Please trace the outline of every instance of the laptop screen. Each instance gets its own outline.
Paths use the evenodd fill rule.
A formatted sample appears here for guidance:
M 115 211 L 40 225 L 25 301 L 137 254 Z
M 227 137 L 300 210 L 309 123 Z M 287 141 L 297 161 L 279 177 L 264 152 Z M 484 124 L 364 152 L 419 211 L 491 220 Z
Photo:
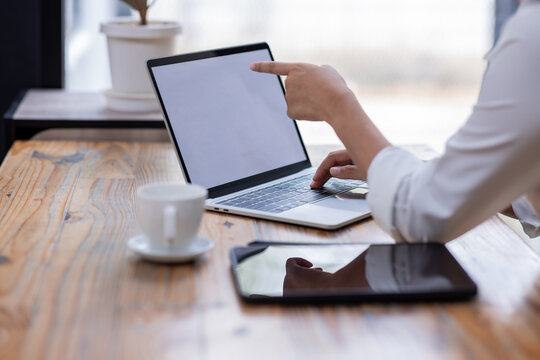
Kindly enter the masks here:
M 171 133 L 176 142 L 184 170 L 188 181 L 201 185 L 209 189 L 308 160 L 296 123 L 285 115 L 287 107 L 281 83 L 277 76 L 252 72 L 249 67 L 252 62 L 272 60 L 269 49 L 263 48 L 216 56 L 216 52 L 201 53 L 193 59 L 184 55 L 164 59 L 175 59 L 172 63 L 157 65 L 149 64 L 156 88 L 161 100 Z

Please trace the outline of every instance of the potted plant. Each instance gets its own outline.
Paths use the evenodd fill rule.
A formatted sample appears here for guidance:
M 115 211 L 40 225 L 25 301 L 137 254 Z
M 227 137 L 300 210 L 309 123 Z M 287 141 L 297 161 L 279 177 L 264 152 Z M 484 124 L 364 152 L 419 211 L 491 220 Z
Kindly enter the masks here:
M 154 4 L 156 0 L 151 1 L 145 0 L 121 0 L 133 9 L 137 11 L 140 19 L 128 18 L 117 18 L 101 24 L 101 32 L 105 33 L 107 37 L 112 84 L 112 89 L 106 91 L 107 105 L 111 110 L 133 112 L 150 112 L 159 110 L 159 105 L 153 92 L 146 68 L 146 60 L 153 58 L 171 55 L 175 52 L 174 45 L 176 36 L 182 31 L 179 22 L 169 21 L 148 21 L 147 16 L 149 8 Z

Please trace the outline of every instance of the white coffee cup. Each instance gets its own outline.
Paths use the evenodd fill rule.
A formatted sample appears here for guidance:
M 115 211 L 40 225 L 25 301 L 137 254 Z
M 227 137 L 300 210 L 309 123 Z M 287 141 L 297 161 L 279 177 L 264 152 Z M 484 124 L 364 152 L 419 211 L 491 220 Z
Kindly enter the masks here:
M 154 183 L 138 187 L 136 194 L 136 213 L 138 222 L 143 233 L 148 240 L 150 247 L 155 250 L 168 251 L 180 251 L 186 249 L 196 240 L 198 231 L 204 211 L 204 202 L 207 196 L 207 190 L 197 185 L 168 183 Z

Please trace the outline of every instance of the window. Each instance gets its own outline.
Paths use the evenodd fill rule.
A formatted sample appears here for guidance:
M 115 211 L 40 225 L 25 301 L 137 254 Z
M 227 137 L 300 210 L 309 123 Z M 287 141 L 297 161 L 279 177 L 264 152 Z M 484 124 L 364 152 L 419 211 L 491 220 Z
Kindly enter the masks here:
M 482 58 L 492 44 L 493 0 L 457 0 L 453 1 L 433 0 L 382 0 L 378 1 L 360 0 L 256 0 L 158 0 L 149 14 L 150 19 L 172 19 L 182 22 L 183 30 L 178 42 L 178 53 L 262 41 L 268 41 L 277 60 L 300 61 L 332 65 L 343 75 L 368 113 L 389 139 L 396 143 L 426 143 L 441 152 L 445 141 L 466 119 L 475 100 L 485 65 Z M 129 13 L 117 0 L 68 0 L 68 14 L 66 87 L 70 90 L 98 91 L 109 87 L 109 79 L 105 36 L 99 32 L 99 23 L 119 13 Z M 302 122 L 300 126 L 307 143 L 314 144 L 336 144 L 340 141 L 326 124 Z

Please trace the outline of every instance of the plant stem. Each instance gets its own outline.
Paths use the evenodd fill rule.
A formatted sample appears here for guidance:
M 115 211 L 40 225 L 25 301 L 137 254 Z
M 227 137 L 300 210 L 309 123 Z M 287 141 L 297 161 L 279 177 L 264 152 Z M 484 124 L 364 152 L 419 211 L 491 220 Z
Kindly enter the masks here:
M 143 8 L 138 12 L 140 12 L 141 20 L 141 25 L 147 25 L 147 12 L 148 8 L 146 7 L 147 8 Z
M 139 13 L 140 17 L 140 25 L 147 25 L 147 15 L 146 15 L 148 7 L 142 6 L 139 2 L 139 0 L 135 0 L 134 2 L 136 7 L 136 9 Z

